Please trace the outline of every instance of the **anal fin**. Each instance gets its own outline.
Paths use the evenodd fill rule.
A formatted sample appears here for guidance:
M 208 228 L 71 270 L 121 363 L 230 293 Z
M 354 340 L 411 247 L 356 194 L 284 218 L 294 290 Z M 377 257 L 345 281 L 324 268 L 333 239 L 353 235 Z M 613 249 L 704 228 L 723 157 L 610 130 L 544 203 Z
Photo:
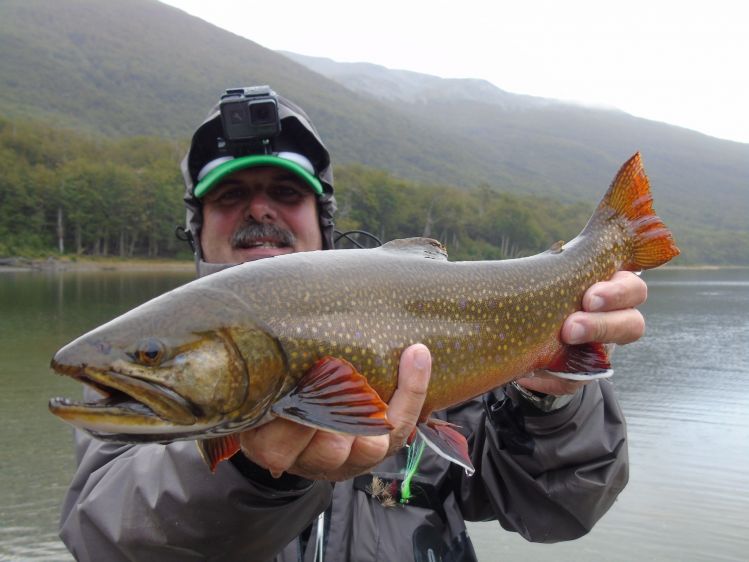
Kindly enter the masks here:
M 565 346 L 544 369 L 553 375 L 563 379 L 580 381 L 611 377 L 613 373 L 610 363 L 608 352 L 604 344 L 599 342 L 590 342 L 585 344 Z
M 309 426 L 322 429 L 360 435 L 386 435 L 393 427 L 386 418 L 387 405 L 352 364 L 341 358 L 326 356 L 318 361 L 302 378 L 291 392 L 276 402 L 270 410 L 276 415 Z
M 470 458 L 467 440 L 461 433 L 457 431 L 456 426 L 447 422 L 439 420 L 430 417 L 426 422 L 419 423 L 416 428 L 417 432 L 430 448 L 434 450 L 437 454 L 446 459 L 463 467 L 467 475 L 471 476 L 475 471 Z

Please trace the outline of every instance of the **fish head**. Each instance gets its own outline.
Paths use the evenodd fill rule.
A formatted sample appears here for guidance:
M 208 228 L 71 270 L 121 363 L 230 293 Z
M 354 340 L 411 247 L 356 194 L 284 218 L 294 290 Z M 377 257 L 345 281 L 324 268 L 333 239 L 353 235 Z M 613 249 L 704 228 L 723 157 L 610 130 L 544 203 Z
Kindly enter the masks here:
M 72 377 L 96 392 L 86 392 L 83 402 L 62 398 L 50 399 L 49 408 L 53 414 L 101 439 L 122 442 L 166 442 L 230 432 L 252 425 L 265 413 L 283 382 L 285 359 L 277 343 L 262 329 L 249 323 L 240 327 L 227 325 L 208 315 L 198 315 L 169 323 L 155 322 L 154 311 L 136 309 L 82 336 L 59 350 L 52 359 L 51 366 L 57 373 Z

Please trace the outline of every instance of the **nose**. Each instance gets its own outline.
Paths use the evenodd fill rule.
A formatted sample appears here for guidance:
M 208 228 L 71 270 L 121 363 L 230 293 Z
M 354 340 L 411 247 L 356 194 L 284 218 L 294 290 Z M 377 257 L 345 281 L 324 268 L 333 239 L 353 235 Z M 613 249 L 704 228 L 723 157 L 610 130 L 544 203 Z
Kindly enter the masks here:
M 249 197 L 245 210 L 244 218 L 253 220 L 259 223 L 270 223 L 274 222 L 277 216 L 276 210 L 272 200 L 263 190 L 255 190 Z

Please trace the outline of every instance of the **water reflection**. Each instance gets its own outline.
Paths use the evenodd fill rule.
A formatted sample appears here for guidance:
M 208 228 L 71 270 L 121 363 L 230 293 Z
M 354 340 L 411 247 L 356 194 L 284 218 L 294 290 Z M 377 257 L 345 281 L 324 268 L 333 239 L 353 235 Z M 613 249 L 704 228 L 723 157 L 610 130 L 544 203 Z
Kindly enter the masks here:
M 46 405 L 49 398 L 56 395 L 79 396 L 81 386 L 66 378 L 53 375 L 49 368 L 49 360 L 55 351 L 73 338 L 132 307 L 189 280 L 190 273 L 167 274 L 104 272 L 90 273 L 1 273 L 0 278 L 0 403 L 3 452 L 0 456 L 0 560 L 72 560 L 57 536 L 57 523 L 61 502 L 74 468 L 71 430 L 48 413 Z

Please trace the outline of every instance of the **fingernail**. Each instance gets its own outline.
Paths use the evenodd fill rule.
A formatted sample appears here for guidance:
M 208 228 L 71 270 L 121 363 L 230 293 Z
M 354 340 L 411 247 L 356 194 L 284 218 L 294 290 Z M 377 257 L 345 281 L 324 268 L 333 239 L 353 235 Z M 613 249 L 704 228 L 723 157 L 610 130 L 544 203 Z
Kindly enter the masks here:
M 279 478 L 283 475 L 283 471 L 276 471 L 270 470 L 271 475 L 274 479 L 278 479 Z
M 603 308 L 604 304 L 604 299 L 599 296 L 592 296 L 589 300 L 588 310 L 592 312 L 597 311 Z
M 414 366 L 421 371 L 425 371 L 429 368 L 430 356 L 429 352 L 425 348 L 421 347 L 417 347 L 414 351 L 413 362 Z
M 569 331 L 569 339 L 568 343 L 575 344 L 582 342 L 585 336 L 585 330 L 584 326 L 579 323 L 573 322 L 571 327 Z

